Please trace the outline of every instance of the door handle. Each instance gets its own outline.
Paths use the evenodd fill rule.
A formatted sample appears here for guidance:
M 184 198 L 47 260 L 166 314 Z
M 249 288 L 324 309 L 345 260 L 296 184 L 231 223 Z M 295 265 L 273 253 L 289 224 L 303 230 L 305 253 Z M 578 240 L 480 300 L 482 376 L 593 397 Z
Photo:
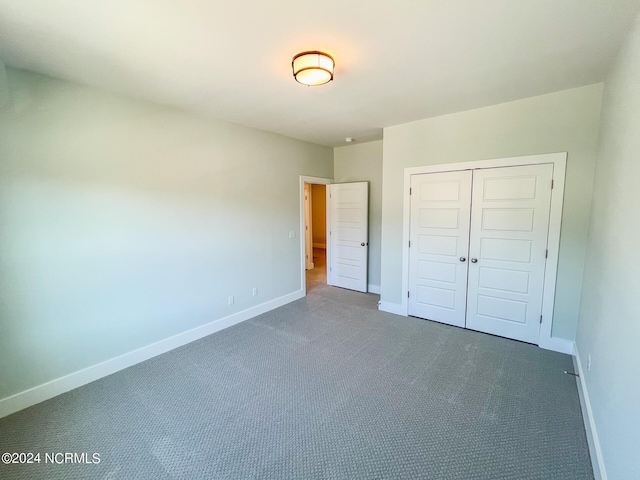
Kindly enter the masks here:
M 362 241 L 361 246 L 365 246 L 365 243 L 363 242 Z
M 478 259 L 477 261 L 477 258 L 472 258 L 470 259 L 471 263 L 477 263 Z
M 465 257 L 461 257 L 459 258 L 460 262 L 465 262 L 466 260 L 466 258 Z

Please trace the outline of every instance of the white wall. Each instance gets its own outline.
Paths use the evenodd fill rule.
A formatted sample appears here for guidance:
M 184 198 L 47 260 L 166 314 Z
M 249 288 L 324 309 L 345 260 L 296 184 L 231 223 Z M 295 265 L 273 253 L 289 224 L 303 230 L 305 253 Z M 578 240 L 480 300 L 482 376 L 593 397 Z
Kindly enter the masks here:
M 401 304 L 402 265 L 403 179 L 404 168 L 408 167 L 557 152 L 568 152 L 567 174 L 554 316 L 553 337 L 574 340 L 579 306 L 596 153 L 602 90 L 602 83 L 464 112 L 436 117 L 384 129 L 383 162 L 381 300 L 387 302 Z
M 382 166 L 383 140 L 359 144 L 355 144 L 334 149 L 334 182 L 348 182 L 369 181 L 369 236 L 368 283 L 379 287 L 380 283 L 382 212 Z
M 0 399 L 249 307 L 301 289 L 299 226 L 299 175 L 333 177 L 332 149 L 214 120 L 21 71 L 9 70 L 10 102 L 0 112 Z M 235 305 L 227 306 L 227 296 L 235 295 Z M 288 239 L 288 231 L 296 231 L 296 239 Z M 258 297 L 250 295 L 253 286 L 258 287 Z
M 640 17 L 637 17 L 634 28 L 605 83 L 599 152 L 597 160 L 582 299 L 577 336 L 577 345 L 583 369 L 583 379 L 586 385 L 608 478 L 612 480 L 628 480 L 640 478 L 640 383 L 640 263 L 638 256 L 640 237 Z M 591 371 L 587 371 L 588 354 L 592 359 Z

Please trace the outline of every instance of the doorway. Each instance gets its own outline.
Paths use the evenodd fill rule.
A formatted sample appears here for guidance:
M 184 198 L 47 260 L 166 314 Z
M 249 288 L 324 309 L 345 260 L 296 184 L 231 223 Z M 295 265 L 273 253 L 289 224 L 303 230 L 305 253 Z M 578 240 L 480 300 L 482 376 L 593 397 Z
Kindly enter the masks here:
M 301 290 L 305 295 L 310 289 L 307 285 L 308 280 L 314 286 L 325 284 L 367 293 L 368 247 L 368 182 L 361 182 L 333 184 L 331 179 L 316 177 L 300 176 L 300 248 Z M 324 206 L 324 213 L 315 213 L 321 220 L 314 220 L 314 210 Z M 314 187 L 323 187 L 316 194 L 314 200 Z M 294 238 L 294 232 L 290 232 L 290 238 Z M 312 234 L 316 230 L 315 242 Z
M 301 290 L 305 294 L 313 288 L 323 284 L 327 284 L 327 244 L 326 239 L 328 234 L 327 221 L 327 205 L 326 200 L 327 186 L 334 181 L 328 178 L 305 176 L 300 176 L 300 243 Z M 320 230 L 323 230 L 325 241 L 323 242 Z M 320 211 L 323 205 L 324 216 Z M 314 241 L 314 230 L 316 231 L 315 242 Z M 320 186 L 323 190 L 316 188 Z M 321 204 L 324 199 L 324 205 Z
M 317 184 L 305 183 L 305 262 L 306 288 L 308 293 L 319 285 L 327 283 L 326 248 L 326 186 L 322 184 Z

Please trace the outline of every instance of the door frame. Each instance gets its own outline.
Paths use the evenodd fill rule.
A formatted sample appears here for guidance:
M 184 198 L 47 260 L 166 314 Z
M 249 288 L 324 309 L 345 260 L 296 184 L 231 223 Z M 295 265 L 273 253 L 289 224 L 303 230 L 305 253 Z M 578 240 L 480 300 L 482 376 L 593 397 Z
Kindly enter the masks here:
M 301 282 L 301 288 L 304 296 L 306 296 L 306 265 L 305 230 L 305 196 L 304 187 L 305 183 L 310 184 L 328 185 L 334 183 L 333 179 L 321 177 L 299 175 L 299 231 Z M 326 223 L 327 233 L 326 238 L 329 238 L 328 232 L 329 220 L 330 220 L 328 210 L 327 213 Z M 326 250 L 327 265 L 328 265 L 329 253 L 329 246 L 327 241 Z M 327 283 L 329 279 L 329 270 L 327 266 Z
M 552 336 L 553 316 L 560 241 L 560 235 L 565 184 L 567 152 L 554 153 L 483 160 L 455 163 L 441 164 L 404 168 L 403 206 L 402 283 L 402 302 L 400 310 L 395 312 L 408 317 L 408 299 L 404 292 L 409 292 L 409 249 L 408 244 L 410 236 L 410 188 L 412 175 L 503 167 L 543 164 L 553 164 L 553 184 L 549 222 L 548 245 L 548 256 L 545 270 L 543 291 L 542 320 L 538 345 L 543 348 L 569 354 L 573 354 L 573 342 Z

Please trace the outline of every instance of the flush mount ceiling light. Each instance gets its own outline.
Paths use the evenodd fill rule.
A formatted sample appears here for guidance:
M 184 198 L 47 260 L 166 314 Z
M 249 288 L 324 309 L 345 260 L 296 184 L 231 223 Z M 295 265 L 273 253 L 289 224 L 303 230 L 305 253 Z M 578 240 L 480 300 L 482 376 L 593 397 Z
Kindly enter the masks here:
M 327 83 L 333 79 L 335 63 L 333 58 L 326 53 L 318 51 L 305 51 L 294 56 L 292 62 L 293 76 L 299 83 L 310 86 L 315 86 Z

